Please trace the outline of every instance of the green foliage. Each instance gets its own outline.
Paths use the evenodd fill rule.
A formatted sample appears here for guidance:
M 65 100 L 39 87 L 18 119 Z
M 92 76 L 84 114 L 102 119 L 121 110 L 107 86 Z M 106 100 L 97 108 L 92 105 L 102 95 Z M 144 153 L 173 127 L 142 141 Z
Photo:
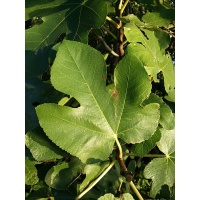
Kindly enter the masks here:
M 145 140 L 152 136 L 156 129 L 159 119 L 158 104 L 149 104 L 144 107 L 139 106 L 143 100 L 149 95 L 151 87 L 147 74 L 138 59 L 132 56 L 127 55 L 118 65 L 115 72 L 115 84 L 112 92 L 106 91 L 105 81 L 102 77 L 106 78 L 105 69 L 105 64 L 101 54 L 85 44 L 68 41 L 63 41 L 59 49 L 51 71 L 51 81 L 54 87 L 62 92 L 74 96 L 82 105 L 78 108 L 73 108 L 65 107 L 54 104 L 45 104 L 41 105 L 36 108 L 40 124 L 44 129 L 49 138 L 60 147 L 70 153 L 80 158 L 84 163 L 102 160 L 106 160 L 112 151 L 114 142 L 117 136 L 128 143 L 137 143 Z M 59 124 L 59 129 L 54 125 Z M 77 54 L 76 49 L 80 49 Z M 88 59 L 90 55 L 92 59 Z M 93 142 L 96 146 L 92 146 Z M 144 92 L 140 93 L 141 89 Z M 102 144 L 105 147 L 102 149 Z
M 165 154 L 165 158 L 154 158 L 146 167 L 144 171 L 144 176 L 147 178 L 151 178 L 153 181 L 152 187 L 150 193 L 150 197 L 155 197 L 162 185 L 166 184 L 170 187 L 172 187 L 174 183 L 175 179 L 175 170 L 174 155 L 175 149 L 174 138 L 175 140 L 174 130 L 169 130 L 161 129 L 162 135 L 160 140 L 157 145 L 160 150 L 161 151 Z
M 175 32 L 174 13 L 174 0 L 165 1 L 150 0 L 128 1 L 126 7 L 123 0 L 120 8 L 120 1 L 99 0 L 47 0 L 43 2 L 36 0 L 26 2 L 25 18 L 26 22 L 25 40 L 26 48 L 26 65 L 25 69 L 26 83 L 26 99 L 25 112 L 26 128 L 25 143 L 26 147 L 25 170 L 26 200 L 42 199 L 72 199 L 102 200 L 117 199 L 174 199 L 175 172 L 175 123 L 174 104 L 175 100 L 174 45 Z
M 25 137 L 26 139 L 25 141 L 26 145 L 30 150 L 32 154 L 34 159 L 38 161 L 43 161 L 60 159 L 65 156 L 67 155 L 65 151 L 63 151 L 53 143 L 49 139 L 46 135 L 41 128 L 42 127 L 37 127 L 37 128 L 32 130 L 28 132 L 27 133 Z
M 98 198 L 98 200 L 116 200 L 120 199 L 125 200 L 134 200 L 132 196 L 128 193 L 124 193 L 121 198 L 115 198 L 113 194 L 106 194 L 102 197 Z
M 37 170 L 35 166 L 35 165 L 39 163 L 35 161 L 32 161 L 28 158 L 26 158 L 25 161 L 25 181 L 26 185 L 32 185 L 36 184 L 39 180 L 37 174 Z
M 158 72 L 162 71 L 164 76 L 164 84 L 166 92 L 169 92 L 169 90 L 174 88 L 175 87 L 174 74 L 174 69 L 173 64 L 171 58 L 167 55 L 163 55 L 160 48 L 158 38 L 155 36 L 154 31 L 149 30 L 141 28 L 141 30 L 133 23 L 127 23 L 124 28 L 125 34 L 126 36 L 128 41 L 132 43 L 132 44 L 128 46 L 127 51 L 127 53 L 129 53 L 133 54 L 139 58 L 143 63 L 149 75 L 153 76 L 154 81 L 158 81 L 157 76 Z M 145 35 L 143 33 L 144 31 Z
M 31 19 L 34 17 L 40 17 L 42 21 L 42 25 L 35 25 L 31 28 L 26 30 L 26 43 L 25 48 L 28 50 L 37 50 L 43 47 L 48 46 L 55 43 L 55 42 L 61 34 L 66 33 L 68 39 L 73 40 L 77 40 L 87 44 L 87 37 L 88 33 L 91 28 L 99 27 L 105 22 L 105 18 L 107 14 L 107 6 L 105 1 L 89 0 L 84 2 L 80 0 L 57 0 L 53 2 L 49 0 L 42 4 L 41 5 L 41 1 L 35 0 L 34 3 L 26 1 L 26 19 Z
M 159 129 L 157 130 L 156 131 L 151 138 L 140 143 L 136 144 L 133 146 L 132 147 L 131 151 L 136 155 L 142 157 L 152 149 L 156 146 L 156 141 L 157 143 L 160 139 L 161 135 L 161 133 Z

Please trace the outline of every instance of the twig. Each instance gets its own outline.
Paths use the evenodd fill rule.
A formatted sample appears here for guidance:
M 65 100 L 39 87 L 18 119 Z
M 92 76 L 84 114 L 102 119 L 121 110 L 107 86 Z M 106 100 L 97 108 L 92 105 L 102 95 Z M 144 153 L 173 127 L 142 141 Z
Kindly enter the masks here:
M 113 56 L 118 57 L 120 56 L 116 53 L 110 48 L 102 37 L 97 35 L 98 38 L 103 44 L 107 51 L 108 50 Z

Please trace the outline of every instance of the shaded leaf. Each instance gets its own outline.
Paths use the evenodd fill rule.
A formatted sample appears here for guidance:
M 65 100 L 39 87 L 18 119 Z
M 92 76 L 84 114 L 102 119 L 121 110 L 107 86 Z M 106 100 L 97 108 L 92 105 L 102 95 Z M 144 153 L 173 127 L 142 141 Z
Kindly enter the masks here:
M 165 184 L 171 187 L 173 186 L 175 179 L 175 162 L 174 164 L 175 139 L 174 130 L 167 130 L 161 129 L 162 135 L 160 140 L 157 144 L 158 148 L 167 156 L 164 158 L 156 158 L 151 161 L 145 168 L 144 170 L 144 174 L 145 178 L 152 179 L 152 185 L 151 189 L 150 194 L 151 197 L 155 197 L 158 192 L 161 188 L 161 186 Z
M 51 71 L 51 80 L 54 87 L 60 91 L 75 97 L 81 106 L 77 108 L 73 108 L 61 106 L 54 104 L 45 104 L 41 105 L 36 108 L 40 123 L 48 137 L 61 148 L 78 157 L 85 163 L 90 163 L 97 162 L 101 160 L 107 160 L 113 148 L 116 137 L 119 137 L 127 143 L 138 143 L 151 137 L 157 128 L 159 117 L 159 105 L 152 103 L 142 108 L 141 104 L 149 95 L 151 91 L 151 84 L 147 74 L 140 61 L 134 56 L 126 55 L 119 63 L 115 71 L 115 83 L 112 92 L 106 90 L 105 79 L 101 77 L 106 77 L 106 66 L 102 55 L 94 49 L 82 43 L 70 41 L 64 41 L 59 49 Z
M 25 90 L 25 131 L 27 132 L 35 128 L 39 125 L 37 116 L 36 115 L 35 107 L 45 102 L 52 102 L 56 103 L 65 95 L 55 90 L 50 83 L 41 81 L 40 79 L 34 77 L 32 78 L 28 78 L 26 79 Z
M 83 169 L 83 165 L 77 158 L 73 159 L 68 163 L 63 162 L 63 163 L 57 165 L 52 167 L 47 173 L 45 179 L 45 181 L 49 187 L 60 190 L 66 190 L 68 187 L 73 181 L 80 173 Z
M 100 200 L 116 200 L 120 199 L 125 200 L 134 200 L 131 194 L 129 193 L 125 193 L 123 194 L 122 194 L 121 198 L 114 197 L 114 195 L 112 194 L 106 194 L 103 196 L 97 199 Z
M 155 30 L 154 33 L 155 35 L 158 39 L 159 45 L 161 50 L 163 50 L 163 54 L 165 53 L 165 49 L 169 46 L 170 42 L 170 38 L 169 34 L 166 33 L 158 29 L 159 30 Z
M 34 25 L 32 28 L 27 29 L 25 34 L 26 40 L 25 48 L 28 50 L 36 50 L 49 45 L 54 44 L 58 38 L 62 33 L 66 33 L 68 39 L 73 40 L 77 40 L 87 44 L 88 38 L 88 33 L 91 28 L 100 27 L 105 21 L 107 13 L 107 5 L 105 1 L 91 0 L 86 1 L 78 0 L 56 0 L 53 2 L 49 0 L 43 3 L 41 1 L 35 0 L 34 2 L 26 3 L 26 18 L 31 18 L 36 16 L 40 17 L 43 23 Z
M 35 186 L 37 187 L 39 185 L 34 185 L 34 186 L 32 186 L 33 189 L 29 195 L 25 197 L 27 198 L 24 199 L 29 200 L 34 200 L 38 199 L 37 200 L 41 198 L 43 198 L 47 200 L 48 198 L 49 197 L 54 198 L 52 197 L 51 197 L 49 189 L 45 186 L 47 185 L 43 185 L 43 187 L 38 189 L 35 189 Z
M 50 52 L 51 46 L 47 47 L 45 47 L 39 50 L 34 52 L 35 51 L 25 51 L 25 74 L 26 78 L 29 77 L 31 77 L 42 76 L 42 75 L 46 70 L 47 72 L 48 66 L 49 68 L 48 57 Z
M 81 193 L 87 185 L 96 178 L 108 167 L 110 162 L 100 162 L 102 163 L 90 164 L 85 166 L 83 173 L 86 174 L 86 178 L 84 180 L 81 184 L 79 189 Z
M 160 139 L 161 137 L 161 133 L 158 128 L 157 130 L 150 139 L 144 141 L 140 143 L 136 144 L 132 146 L 131 151 L 137 156 L 143 157 L 146 154 L 152 149 L 156 146 L 156 141 L 157 143 Z
M 62 150 L 53 143 L 52 142 L 46 135 L 40 127 L 38 127 L 28 132 L 25 137 L 26 139 L 25 141 L 26 145 L 30 150 L 35 160 L 36 159 L 38 161 L 45 161 L 57 159 L 61 158 L 67 155 L 67 152 L 66 152 Z
M 25 184 L 28 185 L 32 185 L 36 184 L 39 180 L 37 173 L 37 168 L 36 170 L 35 164 L 40 164 L 36 161 L 33 161 L 27 158 L 25 158 Z

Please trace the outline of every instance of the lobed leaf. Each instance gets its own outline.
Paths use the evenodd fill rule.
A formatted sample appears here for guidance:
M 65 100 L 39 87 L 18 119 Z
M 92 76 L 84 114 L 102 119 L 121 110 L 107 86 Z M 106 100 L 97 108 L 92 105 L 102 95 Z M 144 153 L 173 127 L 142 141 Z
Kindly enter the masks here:
M 151 137 L 157 128 L 159 117 L 159 105 L 153 103 L 146 106 L 141 106 L 142 102 L 148 97 L 151 91 L 151 84 L 147 74 L 141 63 L 136 57 L 128 55 L 123 58 L 116 68 L 114 77 L 115 81 L 113 91 L 107 91 L 105 82 L 106 74 L 106 66 L 102 55 L 94 49 L 82 43 L 71 41 L 63 41 L 59 49 L 51 71 L 51 82 L 56 89 L 64 93 L 69 94 L 77 99 L 81 106 L 77 108 L 73 108 L 51 104 L 44 104 L 37 107 L 36 109 L 40 124 L 50 139 L 61 148 L 78 157 L 85 163 L 99 162 L 101 160 L 107 160 L 112 151 L 115 140 L 118 137 L 128 143 L 138 143 Z
M 161 49 L 159 45 L 160 37 L 159 39 L 155 36 L 154 31 L 152 31 L 145 29 L 141 29 L 141 30 L 133 23 L 127 23 L 124 27 L 124 31 L 128 41 L 132 43 L 127 47 L 126 53 L 130 54 L 134 54 L 133 55 L 140 59 L 148 73 L 148 74 L 153 76 L 154 81 L 158 81 L 157 77 L 157 73 L 161 71 L 163 72 L 164 78 L 164 84 L 166 92 L 167 92 L 175 87 L 175 80 L 174 67 L 170 56 L 168 55 L 163 55 L 161 51 Z M 145 35 L 141 32 L 144 31 Z
M 56 0 L 53 2 L 49 0 L 42 3 L 36 0 L 30 3 L 26 3 L 26 18 L 40 17 L 43 23 L 34 25 L 32 28 L 26 29 L 25 35 L 26 39 L 26 43 L 25 46 L 26 50 L 37 50 L 41 48 L 55 43 L 58 38 L 62 33 L 66 33 L 68 39 L 80 41 L 87 44 L 88 38 L 88 33 L 91 28 L 100 27 L 105 21 L 107 13 L 107 5 L 105 1 L 91 0 L 86 1 L 78 0 Z
M 170 187 L 172 187 L 175 181 L 175 166 L 174 159 L 175 143 L 175 139 L 174 130 L 169 130 L 161 129 L 161 131 L 162 135 L 160 140 L 157 144 L 158 148 L 167 156 L 164 158 L 156 158 L 154 159 L 146 166 L 144 170 L 144 174 L 145 178 L 152 179 L 153 182 L 151 187 L 150 196 L 154 198 L 158 192 L 161 188 L 161 186 L 165 184 L 169 186 Z

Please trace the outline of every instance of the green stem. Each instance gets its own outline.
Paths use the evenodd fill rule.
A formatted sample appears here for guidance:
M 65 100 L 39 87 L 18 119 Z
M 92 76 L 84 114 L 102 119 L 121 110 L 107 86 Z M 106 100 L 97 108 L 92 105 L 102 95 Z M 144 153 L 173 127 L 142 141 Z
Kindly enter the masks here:
M 130 0 L 126 0 L 126 1 L 122 7 L 120 11 L 120 14 L 122 14 L 129 1 Z
M 79 199 L 84 195 L 91 189 L 93 188 L 91 187 L 94 187 L 105 175 L 114 165 L 117 160 L 113 160 L 105 171 L 95 180 L 82 192 L 81 192 L 77 198 L 75 199 L 78 200 Z
M 115 140 L 118 147 L 119 153 L 119 157 L 117 158 L 123 159 L 123 153 L 122 148 L 118 139 L 116 135 Z
M 147 154 L 141 157 L 147 157 L 154 158 L 154 157 L 158 158 L 162 158 L 166 157 L 166 155 L 158 154 Z M 131 153 L 127 153 L 124 155 L 129 156 L 137 156 L 135 154 Z
M 110 21 L 118 30 L 121 26 L 115 22 L 115 21 L 110 18 L 111 17 L 106 16 L 106 20 Z
M 140 200 L 144 200 L 142 196 L 141 195 L 132 181 L 130 182 L 130 186 L 133 190 L 139 199 Z
M 118 6 L 118 9 L 121 10 L 122 6 L 122 0 L 120 0 L 120 2 Z

